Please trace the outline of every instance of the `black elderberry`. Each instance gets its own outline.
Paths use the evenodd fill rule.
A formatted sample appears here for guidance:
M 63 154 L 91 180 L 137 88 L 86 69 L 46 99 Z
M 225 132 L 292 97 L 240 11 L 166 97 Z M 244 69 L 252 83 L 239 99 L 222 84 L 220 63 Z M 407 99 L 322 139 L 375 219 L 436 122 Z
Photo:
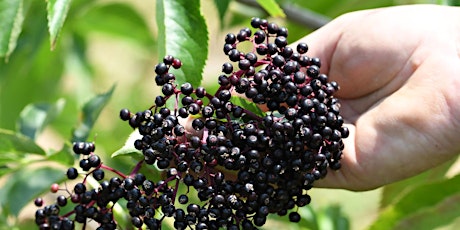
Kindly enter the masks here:
M 260 44 L 264 42 L 266 38 L 266 35 L 264 31 L 263 30 L 259 30 L 254 33 L 254 41 L 256 44 Z
M 185 95 L 190 95 L 193 91 L 193 86 L 189 83 L 185 83 L 181 85 L 181 92 Z
M 278 55 L 274 57 L 273 60 L 273 64 L 278 67 L 282 67 L 285 63 L 285 60 L 283 56 L 279 55 Z
M 156 106 L 160 107 L 164 105 L 165 105 L 166 101 L 164 97 L 162 96 L 158 96 L 155 98 L 155 102 Z
M 230 50 L 234 49 L 234 46 L 231 44 L 225 44 L 223 48 L 224 54 L 229 55 L 227 54 L 231 51 Z
M 173 94 L 174 92 L 174 87 L 171 83 L 168 83 L 164 84 L 162 88 L 162 92 L 165 96 L 169 96 Z
M 200 106 L 196 103 L 191 103 L 188 107 L 188 112 L 189 114 L 194 115 L 198 114 L 200 111 Z
M 120 112 L 119 117 L 120 115 L 120 118 L 124 121 L 128 121 L 130 119 L 131 115 L 130 111 L 129 110 L 125 108 L 126 109 L 121 109 Z
M 305 43 L 299 43 L 296 48 L 297 52 L 300 54 L 305 54 L 308 50 L 308 45 Z
M 278 30 L 277 36 L 289 37 L 288 36 L 288 29 L 285 27 L 280 27 Z
M 276 44 L 274 43 L 271 43 L 267 44 L 267 53 L 271 55 L 273 55 L 277 53 L 278 52 L 278 48 Z
M 188 196 L 184 194 L 181 194 L 178 198 L 178 202 L 181 204 L 185 204 L 188 203 Z
M 223 73 L 229 74 L 233 72 L 233 65 L 231 63 L 227 62 L 223 64 L 222 67 L 222 72 L 225 72 Z
M 82 170 L 86 171 L 90 171 L 88 170 L 92 167 L 88 159 L 81 159 L 79 163 L 79 165 L 82 169 Z
M 193 120 L 192 123 L 192 127 L 196 130 L 198 131 L 204 128 L 204 123 L 201 119 L 197 118 Z
M 165 74 L 168 70 L 168 68 L 166 64 L 164 63 L 160 63 L 156 65 L 155 68 L 155 73 L 159 75 Z
M 290 47 L 284 47 L 281 51 L 281 53 L 280 53 L 283 57 L 292 59 L 292 57 L 294 53 L 293 49 Z
M 234 62 L 239 61 L 240 59 L 240 52 L 236 49 L 232 49 L 226 54 L 228 55 L 230 60 Z
M 319 58 L 315 57 L 311 58 L 310 59 L 311 64 L 317 66 L 317 67 L 321 67 L 321 62 Z
M 95 170 L 94 170 L 92 174 L 94 178 L 98 181 L 102 180 L 104 178 L 104 174 L 105 174 L 103 170 L 101 169 L 97 169 Z
M 86 190 L 86 186 L 82 183 L 77 183 L 74 187 L 74 192 L 77 194 L 81 194 L 85 192 Z
M 99 156 L 94 154 L 92 155 L 88 158 L 88 162 L 91 167 L 96 167 L 100 165 L 101 164 L 101 160 Z
M 282 36 L 278 36 L 277 38 L 276 36 L 275 43 L 278 46 L 276 47 L 282 48 L 286 46 L 287 45 L 287 41 L 286 37 Z
M 246 59 L 243 59 L 238 62 L 238 67 L 242 70 L 247 70 L 249 69 L 251 65 L 250 61 Z
M 228 44 L 232 44 L 236 43 L 236 35 L 232 33 L 228 33 L 225 38 L 225 43 Z
M 229 90 L 221 90 L 218 95 L 218 98 L 222 101 L 226 102 L 226 101 L 230 100 L 231 96 L 231 94 Z
M 270 23 L 267 25 L 267 29 L 268 33 L 273 34 L 277 34 L 279 29 L 278 25 L 274 23 Z
M 299 222 L 301 218 L 299 213 L 297 212 L 293 212 L 289 213 L 289 219 L 291 222 L 295 222 L 295 223 Z
M 142 227 L 143 223 L 143 221 L 138 217 L 132 217 L 131 222 L 135 227 L 140 228 Z
M 267 45 L 262 43 L 263 44 L 259 44 L 256 48 L 256 50 L 257 54 L 262 55 L 263 55 L 267 54 L 268 50 L 268 46 Z
M 187 96 L 183 97 L 181 101 L 182 105 L 187 106 L 194 102 L 193 98 L 190 96 Z
M 256 28 L 260 28 L 262 22 L 261 22 L 262 20 L 261 19 L 257 17 L 254 17 L 252 18 L 250 23 L 252 27 L 258 29 Z
M 66 174 L 69 180 L 70 178 L 71 180 L 77 178 L 78 176 L 78 170 L 76 168 L 72 167 L 68 169 L 66 173 Z
M 166 55 L 163 59 L 163 63 L 167 65 L 171 65 L 173 63 L 174 59 L 175 58 L 171 55 Z

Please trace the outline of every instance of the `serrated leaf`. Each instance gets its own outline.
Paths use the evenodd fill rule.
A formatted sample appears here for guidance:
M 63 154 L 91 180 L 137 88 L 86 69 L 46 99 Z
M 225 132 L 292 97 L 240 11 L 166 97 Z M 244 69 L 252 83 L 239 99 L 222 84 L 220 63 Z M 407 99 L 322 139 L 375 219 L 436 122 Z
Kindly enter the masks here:
M 22 25 L 24 17 L 23 12 L 23 0 L 2 0 L 0 3 L 0 57 L 6 57 L 6 61 L 15 48 L 17 44 L 17 40 L 22 29 Z
M 202 75 L 208 52 L 208 35 L 207 26 L 203 17 L 200 11 L 200 0 L 157 0 L 156 14 L 156 18 L 158 29 L 158 45 L 160 58 L 168 54 L 180 59 L 183 64 L 181 68 L 177 70 L 171 70 L 176 76 L 176 83 L 180 85 L 186 82 L 190 83 L 195 87 L 199 86 L 202 79 Z
M 70 7 L 71 0 L 48 0 L 47 3 L 47 10 L 48 28 L 50 36 L 50 39 L 51 49 L 54 49 L 59 33 L 61 30 L 63 26 L 68 12 Z
M 137 139 L 141 139 L 143 137 L 142 136 L 138 131 L 137 129 L 130 134 L 123 147 L 113 153 L 111 156 L 113 158 L 120 156 L 129 156 L 134 157 L 139 159 L 143 159 L 143 155 L 142 152 L 141 152 L 134 147 L 134 143 Z
M 447 197 L 458 194 L 460 190 L 460 175 L 453 177 L 453 178 L 418 186 L 405 194 L 399 201 L 389 206 L 383 210 L 377 219 L 370 228 L 371 230 L 384 229 L 393 229 L 400 221 L 414 213 L 414 211 L 432 207 L 442 201 Z
M 220 22 L 221 27 L 223 27 L 223 23 L 225 15 L 227 11 L 229 4 L 231 0 L 214 0 L 214 3 L 218 11 Z
M 17 131 L 26 136 L 34 140 L 41 131 L 43 131 L 44 127 L 54 120 L 61 112 L 65 103 L 65 99 L 60 99 L 53 104 L 47 103 L 37 103 L 28 105 L 21 111 L 19 119 L 17 123 Z
M 256 115 L 260 117 L 264 117 L 265 115 L 265 114 L 258 105 L 252 102 L 251 102 L 244 98 L 236 96 L 232 96 L 230 100 L 234 105 L 237 105 L 245 109 L 250 111 Z
M 12 215 L 17 216 L 21 209 L 29 202 L 44 192 L 48 190 L 50 185 L 55 182 L 58 182 L 65 178 L 65 174 L 62 170 L 48 167 L 39 168 L 25 167 L 11 175 L 13 179 L 7 180 L 0 191 L 0 207 L 10 210 Z
M 14 132 L 9 130 L 0 129 L 0 154 L 5 154 L 12 153 L 21 154 L 32 153 L 41 155 L 45 155 L 45 151 L 39 146 L 31 139 L 19 133 Z
M 145 46 L 150 47 L 155 45 L 154 40 L 147 23 L 143 16 L 130 5 L 125 3 L 107 3 L 93 6 L 89 9 L 76 20 L 73 22 L 81 34 L 87 34 L 87 32 L 95 32 L 102 33 L 128 40 L 131 40 L 138 44 Z
M 257 3 L 266 11 L 272 16 L 275 17 L 282 17 L 284 18 L 286 16 L 283 10 L 282 9 L 275 0 L 257 0 Z
M 78 126 L 73 132 L 72 138 L 72 142 L 79 141 L 86 141 L 93 126 L 102 110 L 106 105 L 111 97 L 115 88 L 115 84 L 108 92 L 98 95 L 94 97 L 83 106 L 82 113 L 82 120 Z

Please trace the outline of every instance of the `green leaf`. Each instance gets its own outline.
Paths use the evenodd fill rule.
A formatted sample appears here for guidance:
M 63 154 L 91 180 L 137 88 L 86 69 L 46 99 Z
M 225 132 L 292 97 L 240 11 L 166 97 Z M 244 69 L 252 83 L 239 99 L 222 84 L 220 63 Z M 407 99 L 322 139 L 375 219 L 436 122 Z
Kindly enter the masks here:
M 59 151 L 52 153 L 48 154 L 47 158 L 48 160 L 57 162 L 67 166 L 69 166 L 73 165 L 75 160 L 74 153 L 70 144 L 66 143 Z
M 231 0 L 214 0 L 214 3 L 218 11 L 220 22 L 221 27 L 223 27 L 223 23 L 229 4 Z
M 285 15 L 283 10 L 282 9 L 275 0 L 257 0 L 258 4 L 272 16 L 275 17 L 283 17 L 283 18 L 287 15 Z
M 419 211 L 415 213 L 400 221 L 398 225 L 394 229 L 417 230 L 427 230 L 436 229 L 443 226 L 447 225 L 453 222 L 459 216 L 460 210 L 460 193 L 455 194 L 455 195 L 447 197 L 441 202 L 432 207 Z
M 29 202 L 44 192 L 48 190 L 51 184 L 62 180 L 65 178 L 65 174 L 63 170 L 47 167 L 40 168 L 26 167 L 20 170 L 19 170 L 12 174 L 10 179 L 3 185 L 0 191 L 0 208 L 10 210 L 13 215 L 17 216 L 21 209 Z
M 14 132 L 9 130 L 0 129 L 0 155 L 4 156 L 9 153 L 16 153 L 21 154 L 32 153 L 41 155 L 45 155 L 45 151 L 40 147 L 31 139 L 19 133 Z
M 51 49 L 54 49 L 59 33 L 61 30 L 63 26 L 68 12 L 70 7 L 71 0 L 48 0 L 47 3 L 47 10 L 48 28 L 50 36 L 50 39 Z
M 22 29 L 22 25 L 24 17 L 23 12 L 23 0 L 2 0 L 0 3 L 0 54 L 0 58 L 4 57 L 8 58 L 15 48 L 16 48 L 17 40 Z
M 120 156 L 131 156 L 136 158 L 143 159 L 143 154 L 139 150 L 134 147 L 134 143 L 137 139 L 141 139 L 143 137 L 142 136 L 138 131 L 136 128 L 130 135 L 126 141 L 123 147 L 113 153 L 111 156 L 113 158 Z
M 430 183 L 441 180 L 444 180 L 447 172 L 456 161 L 458 159 L 454 159 L 432 169 L 422 173 L 418 175 L 405 180 L 400 181 L 383 187 L 380 203 L 380 208 L 382 209 L 393 203 L 397 202 L 402 197 L 408 192 L 418 186 L 428 183 Z
M 144 17 L 131 6 L 125 3 L 108 3 L 104 4 L 96 5 L 90 8 L 76 20 L 72 22 L 81 34 L 87 34 L 87 32 L 95 32 L 102 33 L 128 40 L 132 40 L 136 44 L 140 44 L 147 47 L 153 47 L 155 44 L 151 31 Z
M 115 88 L 115 84 L 108 92 L 98 95 L 93 98 L 84 105 L 82 111 L 82 121 L 77 128 L 73 131 L 72 142 L 79 141 L 86 141 L 93 126 L 102 110 L 106 105 L 111 97 Z
M 156 14 L 156 18 L 158 29 L 158 45 L 160 58 L 168 54 L 180 59 L 183 64 L 181 68 L 177 70 L 171 70 L 176 76 L 176 83 L 179 85 L 186 82 L 190 82 L 195 87 L 199 86 L 202 79 L 202 74 L 208 53 L 208 33 L 206 24 L 204 19 L 200 12 L 200 0 L 157 0 Z
M 344 214 L 341 209 L 342 208 L 338 205 L 332 205 L 328 206 L 316 214 L 318 214 L 318 219 L 319 229 L 327 229 L 342 230 L 346 230 L 350 229 L 350 224 L 348 219 Z
M 22 134 L 34 140 L 41 131 L 43 131 L 44 127 L 54 120 L 54 118 L 60 114 L 65 103 L 65 99 L 59 99 L 56 103 L 52 104 L 46 103 L 40 103 L 30 104 L 25 107 L 20 114 L 19 120 L 17 123 L 17 130 Z
M 264 117 L 265 116 L 265 112 L 262 111 L 260 107 L 256 104 L 247 100 L 247 99 L 240 97 L 236 96 L 232 96 L 230 100 L 234 105 L 237 105 L 245 109 L 250 111 L 256 115 L 260 117 Z
M 460 190 L 460 174 L 450 179 L 447 179 L 442 181 L 425 184 L 418 186 L 405 194 L 399 201 L 389 206 L 383 210 L 377 219 L 370 228 L 371 230 L 384 229 L 393 229 L 399 222 L 413 214 L 415 211 L 433 207 L 433 206 L 437 205 L 449 196 L 458 195 Z
M 21 35 L 18 40 L 18 45 L 9 59 L 8 63 L 0 62 L 0 127 L 12 130 L 16 130 L 16 122 L 22 109 L 33 101 L 53 101 L 62 96 L 56 94 L 65 88 L 60 80 L 63 76 L 63 57 L 64 49 L 58 49 L 52 52 L 49 45 L 47 26 L 45 1 L 24 1 L 24 12 L 26 14 Z

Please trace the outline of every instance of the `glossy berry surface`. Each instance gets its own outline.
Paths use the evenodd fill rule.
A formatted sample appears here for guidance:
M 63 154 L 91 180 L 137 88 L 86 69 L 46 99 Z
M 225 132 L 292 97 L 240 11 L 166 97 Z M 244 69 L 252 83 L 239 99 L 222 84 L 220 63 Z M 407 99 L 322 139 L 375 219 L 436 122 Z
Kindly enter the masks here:
M 229 60 L 221 66 L 222 73 L 216 77 L 217 90 L 209 91 L 203 87 L 177 81 L 173 72 L 188 64 L 171 55 L 166 55 L 154 69 L 155 75 L 154 80 L 161 90 L 161 94 L 154 97 L 149 108 L 134 113 L 125 108 L 120 110 L 119 117 L 139 133 L 130 144 L 140 160 L 127 174 L 107 166 L 96 152 L 95 144 L 91 142 L 75 142 L 72 148 L 79 160 L 80 169 L 70 167 L 66 173 L 67 178 L 76 181 L 66 189 L 55 187 L 52 191 L 65 193 L 57 196 L 55 204 L 43 206 L 43 201 L 37 200 L 36 224 L 44 229 L 59 225 L 72 230 L 76 223 L 94 223 L 101 229 L 120 229 L 113 213 L 113 203 L 122 203 L 130 217 L 128 222 L 135 228 L 161 229 L 168 217 L 176 229 L 254 229 L 265 225 L 270 215 L 286 216 L 291 222 L 299 222 L 302 218 L 296 210 L 312 202 L 308 192 L 317 181 L 327 176 L 328 170 L 338 170 L 344 147 L 343 139 L 350 135 L 340 114 L 340 101 L 333 96 L 339 89 L 338 82 L 330 82 L 328 76 L 321 73 L 321 60 L 308 56 L 309 47 L 304 42 L 290 48 L 287 28 L 260 18 L 253 18 L 250 23 L 253 29 L 243 28 L 238 32 L 226 34 L 223 49 Z M 252 51 L 238 50 L 243 43 L 253 47 Z M 61 206 L 67 209 L 71 204 L 73 208 L 67 213 L 61 213 Z M 98 183 L 95 187 L 87 182 L 89 177 Z M 80 174 L 81 180 L 76 180 Z

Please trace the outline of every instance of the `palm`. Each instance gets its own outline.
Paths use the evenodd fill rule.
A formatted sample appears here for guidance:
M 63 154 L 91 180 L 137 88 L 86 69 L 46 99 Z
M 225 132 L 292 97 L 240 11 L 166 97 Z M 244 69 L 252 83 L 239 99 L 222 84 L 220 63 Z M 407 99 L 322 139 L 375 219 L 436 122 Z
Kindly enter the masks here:
M 350 137 L 346 139 L 342 171 L 330 173 L 323 181 L 318 182 L 319 186 L 346 188 L 354 190 L 370 189 L 414 175 L 449 159 L 460 151 L 460 144 L 458 140 L 460 133 L 460 106 L 457 102 L 460 98 L 459 88 L 460 84 L 459 32 L 460 28 L 455 28 L 446 21 L 447 15 L 457 13 L 441 6 L 434 10 L 425 6 L 414 6 L 353 13 L 338 19 L 304 39 L 311 47 L 310 55 L 320 57 L 323 62 L 322 70 L 342 86 L 337 95 L 342 101 L 342 113 L 346 121 L 350 123 Z

